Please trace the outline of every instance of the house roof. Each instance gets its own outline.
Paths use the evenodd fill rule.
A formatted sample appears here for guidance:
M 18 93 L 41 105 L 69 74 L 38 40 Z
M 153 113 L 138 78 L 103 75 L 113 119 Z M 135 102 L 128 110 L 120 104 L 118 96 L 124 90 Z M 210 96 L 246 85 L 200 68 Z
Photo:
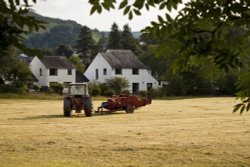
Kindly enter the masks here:
M 77 70 L 76 71 L 76 83 L 89 82 L 89 79 L 81 72 Z
M 141 62 L 135 55 L 132 51 L 128 50 L 106 50 L 108 51 L 104 53 L 100 53 L 104 58 L 111 66 L 111 67 L 116 68 L 135 68 L 144 69 L 148 69 L 148 67 Z
M 30 57 L 25 54 L 21 54 L 20 53 L 19 58 L 21 61 L 27 63 L 25 64 L 30 64 L 30 63 L 33 59 L 33 57 Z
M 53 68 L 66 69 L 70 69 L 75 68 L 74 66 L 66 57 L 62 56 L 44 56 L 44 57 L 40 59 L 42 61 L 46 68 Z

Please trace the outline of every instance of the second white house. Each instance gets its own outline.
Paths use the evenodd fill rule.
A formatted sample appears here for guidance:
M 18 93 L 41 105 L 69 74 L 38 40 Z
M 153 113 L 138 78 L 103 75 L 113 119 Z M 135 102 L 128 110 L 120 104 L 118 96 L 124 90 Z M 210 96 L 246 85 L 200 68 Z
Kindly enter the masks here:
M 128 80 L 129 82 L 129 91 L 133 93 L 140 91 L 147 91 L 153 88 L 159 88 L 160 86 L 159 82 L 151 75 L 151 70 L 138 59 L 132 51 L 128 50 L 108 50 L 104 53 L 98 53 L 97 55 L 87 69 L 84 74 L 89 80 L 90 82 L 94 82 L 105 83 L 106 79 L 110 79 L 114 77 L 122 77 Z

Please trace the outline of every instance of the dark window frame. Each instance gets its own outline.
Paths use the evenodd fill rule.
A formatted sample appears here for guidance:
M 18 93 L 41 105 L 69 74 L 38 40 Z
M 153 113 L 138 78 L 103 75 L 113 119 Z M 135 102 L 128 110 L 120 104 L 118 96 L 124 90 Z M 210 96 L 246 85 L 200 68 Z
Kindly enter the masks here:
M 139 75 L 139 69 L 137 68 L 133 68 L 132 71 L 132 75 Z
M 68 69 L 67 73 L 68 75 L 72 75 L 72 69 Z
M 42 76 L 42 69 L 40 67 L 39 71 L 39 75 Z
M 49 75 L 52 76 L 58 76 L 58 69 L 54 68 L 50 68 L 52 69 L 49 69 Z
M 107 69 L 105 67 L 103 70 L 103 75 L 107 75 Z
M 122 68 L 115 68 L 115 75 L 122 75 Z
M 99 70 L 97 69 L 95 69 L 95 77 L 97 81 L 99 78 Z

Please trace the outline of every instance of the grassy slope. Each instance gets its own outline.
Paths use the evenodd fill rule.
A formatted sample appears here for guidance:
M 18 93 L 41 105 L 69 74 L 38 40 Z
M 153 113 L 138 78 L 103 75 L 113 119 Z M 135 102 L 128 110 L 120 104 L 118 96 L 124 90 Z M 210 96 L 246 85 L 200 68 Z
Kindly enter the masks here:
M 228 98 L 203 98 L 166 101 L 168 100 L 153 101 L 153 104 L 140 109 L 133 114 L 127 114 L 120 112 L 114 114 L 96 115 L 89 118 L 75 115 L 69 119 L 62 116 L 62 101 L 54 100 L 18 100 L 0 99 L 0 160 L 1 166 L 95 166 L 139 166 L 143 167 L 148 166 L 193 167 L 203 166 L 212 167 L 225 167 L 250 166 L 250 145 L 249 141 L 250 135 L 250 120 L 249 113 L 241 115 L 231 113 L 232 106 L 236 103 L 234 98 Z M 95 109 L 100 103 L 100 101 L 94 101 Z
M 48 32 L 53 28 L 57 26 L 65 26 L 73 29 L 74 27 L 78 29 L 79 28 L 80 30 L 81 26 L 81 25 L 74 21 L 70 20 L 65 20 L 54 18 L 47 17 L 34 13 L 30 12 L 29 15 L 30 15 L 37 18 L 37 19 L 46 23 L 43 25 L 47 28 L 45 30 L 41 29 L 38 33 L 42 33 L 41 34 Z M 101 36 L 100 32 L 96 31 L 92 30 L 93 38 L 96 42 L 99 41 L 99 40 Z M 28 38 L 34 35 L 35 34 L 37 34 L 37 31 L 36 33 L 32 33 L 24 37 Z M 77 38 L 78 34 L 75 34 L 76 38 L 75 40 L 77 40 Z

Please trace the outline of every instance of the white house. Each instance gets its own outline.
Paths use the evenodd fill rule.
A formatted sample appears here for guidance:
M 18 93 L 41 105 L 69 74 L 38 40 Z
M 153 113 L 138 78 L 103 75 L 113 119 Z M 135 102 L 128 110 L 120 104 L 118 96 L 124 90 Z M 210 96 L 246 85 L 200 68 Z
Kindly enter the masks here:
M 129 91 L 131 92 L 135 92 L 143 90 L 146 91 L 151 89 L 160 87 L 159 83 L 151 74 L 151 70 L 145 65 L 136 57 L 132 51 L 128 50 L 108 50 L 104 53 L 98 53 L 97 55 L 87 69 L 84 74 L 89 80 L 91 82 L 95 82 L 104 83 L 106 79 L 109 79 L 115 77 L 122 77 L 128 80 L 129 82 Z
M 37 79 L 40 85 L 43 86 L 47 86 L 49 87 L 51 83 L 75 83 L 76 81 L 76 70 L 74 66 L 66 57 L 60 56 L 45 56 L 42 58 L 34 57 L 30 64 L 30 68 L 33 74 Z

